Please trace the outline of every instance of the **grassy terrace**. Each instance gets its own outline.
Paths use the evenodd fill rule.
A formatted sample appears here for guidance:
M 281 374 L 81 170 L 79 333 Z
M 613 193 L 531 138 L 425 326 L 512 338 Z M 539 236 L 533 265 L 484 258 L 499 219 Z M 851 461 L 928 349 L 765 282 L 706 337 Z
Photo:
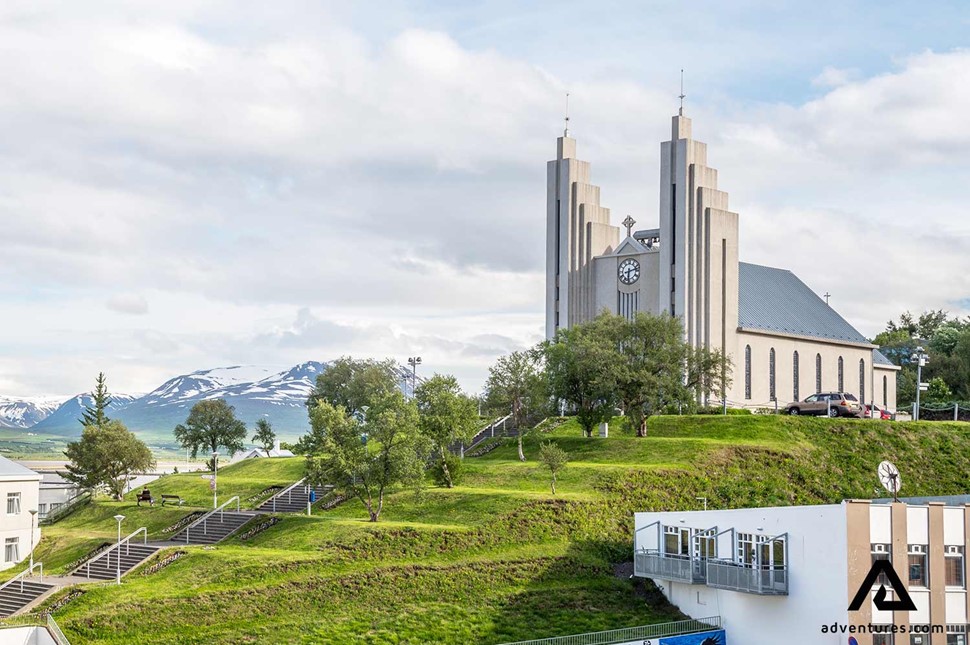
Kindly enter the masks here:
M 512 442 L 480 458 L 466 459 L 466 476 L 459 488 L 396 492 L 390 497 L 380 524 L 369 524 L 359 503 L 352 501 L 313 517 L 291 516 L 250 540 L 231 539 L 215 548 L 190 547 L 186 556 L 150 577 L 134 571 L 122 586 L 92 587 L 54 614 L 74 643 L 351 642 L 378 643 L 490 643 L 622 627 L 680 618 L 676 610 L 658 599 L 656 591 L 613 576 L 613 563 L 629 559 L 632 511 L 695 508 L 701 495 L 714 507 L 831 502 L 847 497 L 871 497 L 878 483 L 872 473 L 880 459 L 892 459 L 902 468 L 906 494 L 952 494 L 970 491 L 970 425 L 941 423 L 905 423 L 777 417 L 729 416 L 652 418 L 649 438 L 637 439 L 619 422 L 612 425 L 610 439 L 585 439 L 573 421 L 525 441 L 529 463 L 519 463 Z M 140 509 L 128 502 L 100 502 L 46 530 L 40 550 L 46 566 L 63 566 L 99 543 L 114 538 L 114 513 L 127 514 L 126 527 L 148 525 L 154 536 L 191 509 Z M 271 485 L 292 482 L 300 477 L 301 459 L 254 460 L 220 471 L 220 500 L 237 493 L 244 499 Z M 573 455 L 553 497 L 534 460 L 540 440 L 553 439 Z M 207 481 L 195 474 L 167 476 L 151 487 L 154 493 L 178 493 L 200 507 L 212 505 Z

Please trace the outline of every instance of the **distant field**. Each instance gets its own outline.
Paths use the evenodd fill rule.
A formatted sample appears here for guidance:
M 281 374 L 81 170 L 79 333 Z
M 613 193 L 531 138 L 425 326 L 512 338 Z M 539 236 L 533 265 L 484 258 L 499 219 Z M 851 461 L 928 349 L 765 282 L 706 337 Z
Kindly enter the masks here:
M 654 417 L 647 438 L 635 438 L 622 419 L 613 422 L 609 439 L 584 438 L 573 420 L 547 434 L 535 433 L 525 439 L 527 463 L 518 462 L 513 440 L 484 457 L 465 459 L 466 479 L 454 490 L 429 486 L 419 493 L 398 490 L 388 497 L 382 521 L 374 526 L 355 499 L 313 517 L 291 516 L 250 540 L 231 539 L 215 548 L 188 547 L 189 554 L 151 577 L 134 572 L 123 585 L 92 588 L 54 614 L 73 643 L 421 643 L 487 644 L 675 620 L 680 616 L 652 587 L 614 577 L 613 563 L 629 560 L 633 511 L 697 508 L 701 496 L 714 508 L 835 502 L 847 497 L 872 497 L 878 486 L 874 468 L 883 459 L 893 459 L 902 469 L 906 495 L 954 494 L 970 491 L 970 424 L 742 416 Z M 145 524 L 156 538 L 184 511 L 138 508 L 129 502 L 101 502 L 45 531 L 40 553 L 48 567 L 61 567 L 114 534 L 113 514 L 124 513 L 126 531 Z M 299 479 L 302 459 L 252 460 L 220 471 L 220 497 L 251 495 L 265 487 Z M 572 455 L 554 498 L 535 459 L 540 441 L 553 440 Z M 211 506 L 206 482 L 198 474 L 166 476 L 152 490 L 181 493 L 200 507 Z

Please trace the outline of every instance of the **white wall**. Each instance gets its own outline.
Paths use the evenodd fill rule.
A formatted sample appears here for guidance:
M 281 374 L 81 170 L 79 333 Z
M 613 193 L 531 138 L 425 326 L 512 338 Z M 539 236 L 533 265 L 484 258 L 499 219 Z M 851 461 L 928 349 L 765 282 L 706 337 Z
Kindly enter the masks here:
M 764 596 L 660 580 L 656 581 L 670 601 L 694 619 L 719 614 L 730 641 L 746 645 L 833 645 L 846 642 L 843 636 L 819 633 L 822 625 L 846 621 L 846 609 L 849 602 L 847 586 L 847 544 L 844 505 L 827 505 L 714 511 L 635 513 L 635 527 L 640 528 L 659 520 L 664 524 L 705 529 L 716 525 L 720 531 L 732 527 L 739 531 L 762 535 L 789 534 L 789 596 Z M 727 549 L 719 545 L 719 553 L 726 554 Z M 652 528 L 639 533 L 653 532 Z
M 7 538 L 19 538 L 19 555 L 21 560 L 29 557 L 31 542 L 31 516 L 28 510 L 37 509 L 39 496 L 39 474 L 36 481 L 6 481 L 0 480 L 0 570 L 12 567 L 17 563 L 5 561 L 5 543 Z M 8 492 L 21 492 L 21 498 L 20 513 L 16 515 L 7 515 L 7 496 Z M 36 546 L 40 539 L 40 529 L 36 527 L 36 519 L 35 524 L 33 543 Z
M 56 641 L 47 630 L 46 628 L 34 626 L 26 626 L 24 627 L 17 627 L 0 629 L 0 645 L 57 645 Z

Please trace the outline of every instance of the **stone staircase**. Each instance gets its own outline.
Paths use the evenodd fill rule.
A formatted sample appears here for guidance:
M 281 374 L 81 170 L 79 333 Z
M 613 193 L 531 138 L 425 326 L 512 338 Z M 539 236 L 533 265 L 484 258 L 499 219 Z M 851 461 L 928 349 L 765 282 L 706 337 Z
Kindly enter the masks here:
M 21 580 L 16 580 L 0 588 L 0 618 L 11 616 L 28 605 L 36 599 L 54 588 L 54 585 L 44 583 L 28 578 Z
M 228 511 L 216 511 L 207 517 L 187 527 L 171 538 L 171 541 L 184 544 L 211 544 L 221 541 L 236 531 L 244 524 L 254 517 L 256 513 Z
M 306 512 L 309 496 L 309 490 L 313 490 L 315 494 L 315 502 L 320 500 L 332 490 L 333 486 L 319 486 L 309 487 L 299 483 L 292 486 L 271 498 L 258 507 L 258 511 L 270 513 L 295 513 Z
M 74 570 L 71 575 L 100 580 L 114 580 L 119 570 L 122 576 L 139 564 L 147 559 L 157 551 L 159 547 L 141 544 L 123 543 L 120 547 L 116 547 L 101 556 L 91 560 Z

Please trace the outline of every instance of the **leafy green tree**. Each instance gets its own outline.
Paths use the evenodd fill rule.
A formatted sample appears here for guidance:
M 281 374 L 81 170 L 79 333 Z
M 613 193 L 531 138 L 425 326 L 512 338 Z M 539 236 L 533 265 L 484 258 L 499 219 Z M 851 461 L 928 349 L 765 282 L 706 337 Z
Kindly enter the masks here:
M 271 423 L 266 419 L 260 418 L 255 423 L 255 433 L 251 440 L 256 444 L 262 447 L 266 453 L 268 458 L 275 443 L 276 438 L 276 434 L 273 429 Z
M 317 378 L 315 387 L 308 399 L 308 408 L 312 409 L 317 401 L 323 400 L 336 407 L 343 407 L 350 416 L 359 415 L 374 397 L 379 397 L 399 389 L 398 385 L 400 380 L 397 364 L 391 358 L 383 361 L 354 359 L 350 357 L 341 357 L 330 364 Z
M 192 458 L 196 457 L 200 449 L 205 449 L 214 454 L 221 447 L 225 448 L 230 456 L 244 449 L 244 443 L 247 433 L 245 423 L 235 417 L 234 408 L 222 399 L 201 400 L 193 406 L 185 423 L 177 425 L 174 431 L 175 438 L 183 448 L 191 449 Z
M 152 455 L 147 446 L 117 420 L 106 420 L 102 425 L 86 425 L 79 440 L 68 443 L 64 454 L 69 460 L 65 477 L 83 488 L 93 489 L 104 488 L 116 499 L 120 500 L 125 492 L 125 488 L 133 473 L 144 472 L 155 466 Z
M 477 402 L 462 392 L 457 380 L 452 376 L 436 374 L 418 385 L 415 391 L 415 401 L 419 415 L 419 426 L 423 435 L 430 441 L 432 448 L 437 455 L 446 487 L 452 488 L 454 483 L 450 471 L 447 457 L 450 446 L 457 442 L 468 442 L 475 434 L 478 424 Z
M 539 451 L 539 462 L 550 472 L 551 480 L 551 491 L 554 496 L 556 493 L 556 486 L 558 474 L 564 469 L 568 462 L 568 453 L 552 441 L 541 443 Z
M 520 461 L 526 461 L 523 449 L 523 435 L 530 421 L 541 415 L 548 409 L 549 399 L 542 364 L 542 353 L 536 349 L 522 351 L 517 351 L 505 356 L 500 357 L 490 369 L 486 385 L 490 406 L 495 407 L 511 415 L 513 426 L 517 430 L 518 456 Z
M 333 484 L 360 500 L 367 510 L 371 522 L 377 522 L 383 509 L 387 492 L 399 485 L 418 485 L 423 478 L 429 445 L 418 429 L 418 414 L 415 404 L 405 400 L 399 390 L 362 400 L 359 414 L 352 415 L 342 406 L 336 406 L 325 400 L 318 400 L 311 411 L 311 423 L 320 428 L 321 445 L 319 454 L 308 456 L 306 467 L 308 483 L 317 484 Z
M 92 393 L 92 405 L 86 407 L 79 422 L 84 426 L 104 426 L 109 420 L 106 414 L 106 410 L 112 401 L 108 392 L 106 382 L 106 377 L 103 372 L 98 374 L 95 390 Z
M 559 330 L 554 340 L 543 345 L 543 351 L 550 392 L 553 396 L 566 402 L 574 409 L 585 436 L 591 437 L 596 426 L 612 418 L 618 399 L 616 392 L 621 359 L 617 343 L 614 317 L 609 314 L 603 314 L 590 322 Z
M 928 383 L 928 387 L 922 400 L 926 403 L 931 404 L 944 404 L 953 401 L 953 395 L 946 383 L 941 377 L 934 377 Z

